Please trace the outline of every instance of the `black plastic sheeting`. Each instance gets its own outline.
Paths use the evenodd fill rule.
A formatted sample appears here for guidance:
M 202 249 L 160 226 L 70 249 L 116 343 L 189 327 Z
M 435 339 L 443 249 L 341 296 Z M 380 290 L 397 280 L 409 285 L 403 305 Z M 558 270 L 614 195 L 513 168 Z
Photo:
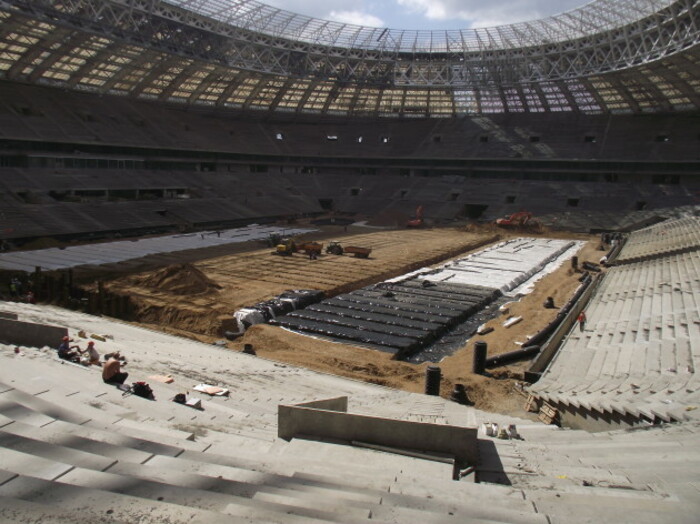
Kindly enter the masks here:
M 434 283 L 427 281 L 419 281 L 428 284 L 427 286 L 413 281 L 409 281 L 398 284 L 391 284 L 390 291 L 396 293 L 402 293 L 418 297 L 428 297 L 433 300 L 438 299 L 450 302 L 460 303 L 464 302 L 479 303 L 485 300 L 492 300 L 498 293 L 495 289 L 479 286 L 466 285 L 461 286 L 452 284 L 448 285 L 440 283 Z M 378 284 L 374 289 L 386 289 L 387 284 Z
M 278 316 L 282 316 L 295 310 L 302 309 L 321 300 L 324 296 L 323 291 L 311 290 L 287 290 L 273 299 L 267 301 L 261 302 L 246 308 L 259 311 L 267 322 Z
M 386 308 L 395 312 L 394 314 L 399 314 L 396 312 L 420 313 L 429 315 L 433 317 L 442 317 L 448 324 L 450 317 L 454 315 L 454 310 L 430 308 L 423 304 L 419 304 L 407 302 L 401 302 L 392 298 L 378 297 L 375 296 L 371 297 L 363 296 L 360 291 L 355 293 L 335 297 L 341 301 L 348 301 L 362 306 L 363 309 L 368 310 L 378 307 Z
M 370 305 L 366 302 L 352 300 L 352 295 L 348 294 L 324 301 L 316 306 L 334 306 L 351 311 L 357 311 L 361 312 L 370 311 L 393 316 L 397 316 L 397 311 L 401 311 L 401 318 L 426 322 L 437 325 L 445 325 L 449 323 L 449 318 L 437 315 L 432 315 L 418 311 L 410 310 L 399 310 L 394 303 L 392 307 L 385 307 L 378 305 Z
M 302 311 L 295 311 L 276 319 L 273 323 L 291 329 L 369 345 L 405 357 L 431 344 L 450 329 L 471 317 L 501 295 L 500 291 L 492 288 L 465 285 L 433 283 L 414 279 L 408 281 L 393 283 L 383 283 L 325 300 Z
M 465 342 L 474 336 L 479 326 L 491 319 L 500 317 L 502 314 L 499 309 L 501 305 L 513 300 L 512 297 L 501 296 L 489 304 L 450 329 L 433 342 L 411 355 L 404 358 L 408 362 L 418 364 L 426 362 L 439 362 L 444 358 L 453 354 L 455 351 L 464 346 Z
M 438 297 L 431 297 L 419 296 L 407 293 L 395 292 L 390 296 L 386 296 L 386 292 L 370 290 L 361 290 L 353 293 L 354 295 L 371 300 L 389 304 L 394 303 L 400 303 L 404 307 L 413 307 L 428 311 L 434 314 L 452 316 L 455 311 L 462 311 L 470 309 L 474 304 L 470 302 L 459 303 L 455 301 L 442 300 Z
M 400 336 L 420 340 L 429 337 L 430 332 L 393 325 L 388 325 L 379 321 L 375 321 L 371 317 L 366 319 L 357 319 L 345 317 L 315 311 L 305 310 L 291 313 L 285 317 L 287 318 L 308 319 L 314 321 L 324 322 L 329 324 L 354 328 L 364 331 L 368 331 L 385 334 Z
M 286 316 L 278 319 L 273 323 L 275 324 L 295 330 L 323 335 L 338 339 L 350 340 L 360 343 L 370 344 L 374 346 L 380 346 L 382 350 L 395 354 L 402 351 L 410 351 L 416 349 L 416 341 L 409 338 L 377 333 L 314 321 Z
M 433 331 L 441 329 L 443 325 L 433 322 L 428 322 L 406 318 L 400 316 L 378 313 L 375 311 L 366 311 L 343 308 L 330 305 L 325 303 L 308 306 L 305 311 L 315 311 L 337 315 L 343 317 L 358 319 L 370 320 L 374 322 L 381 322 L 389 325 L 402 326 L 409 328 L 427 331 Z

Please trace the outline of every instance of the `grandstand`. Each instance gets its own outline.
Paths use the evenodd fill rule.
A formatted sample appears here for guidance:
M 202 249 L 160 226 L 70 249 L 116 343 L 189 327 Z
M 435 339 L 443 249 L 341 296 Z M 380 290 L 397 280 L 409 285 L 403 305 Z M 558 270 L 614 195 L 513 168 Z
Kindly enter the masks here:
M 599 1 L 548 19 L 497 28 L 441 32 L 382 30 L 319 21 L 249 1 L 38 1 L 6 0 L 0 4 L 0 154 L 3 237 L 18 244 L 43 235 L 73 238 L 230 226 L 334 211 L 358 216 L 409 213 L 420 204 L 435 223 L 466 219 L 490 219 L 524 208 L 539 215 L 558 215 L 547 223 L 582 230 L 623 228 L 624 216 L 610 216 L 609 211 L 644 213 L 637 222 L 653 217 L 658 210 L 698 204 L 698 14 L 694 1 Z
M 10 522 L 523 522 L 696 522 L 700 506 L 698 487 L 698 359 L 700 355 L 700 221 L 700 7 L 697 0 L 598 0 L 553 17 L 492 28 L 436 31 L 362 27 L 311 18 L 251 0 L 0 0 L 0 232 L 3 278 L 44 268 L 69 268 L 83 260 L 92 264 L 90 278 L 148 253 L 171 262 L 187 249 L 209 256 L 240 233 L 275 232 L 280 224 L 330 216 L 381 226 L 402 226 L 419 205 L 429 226 L 488 223 L 505 214 L 528 209 L 547 227 L 569 233 L 615 233 L 605 270 L 586 280 L 552 325 L 537 335 L 539 355 L 528 370 L 527 406 L 540 416 L 493 414 L 440 398 L 349 380 L 51 306 L 0 301 L 0 520 Z M 493 272 L 490 259 L 476 271 L 457 261 L 450 271 L 483 280 L 457 286 L 428 271 L 423 282 L 388 282 L 390 297 L 376 283 L 458 255 L 456 250 L 479 242 L 454 235 L 411 266 L 403 260 L 358 270 L 342 259 L 324 274 L 317 266 L 295 269 L 295 286 L 319 275 L 339 296 L 281 320 L 324 333 L 342 317 L 341 338 L 370 342 L 398 352 L 433 339 L 444 326 L 423 309 L 452 309 L 446 324 L 475 308 L 456 295 L 469 291 L 480 307 L 523 282 L 521 274 L 548 261 L 549 252 L 533 259 L 510 257 Z M 60 362 L 47 344 L 31 338 L 45 332 L 99 334 L 103 350 L 120 350 L 129 356 L 129 374 L 152 383 L 156 402 L 128 395 L 101 382 L 98 370 Z M 281 262 L 265 253 L 249 255 L 247 271 L 234 263 L 224 269 L 242 281 L 257 271 L 283 289 Z M 156 235 L 160 238 L 92 247 L 21 253 L 23 245 L 48 237 L 62 243 Z M 200 410 L 168 402 L 174 395 L 203 382 L 229 389 L 229 397 L 205 397 Z M 405 320 L 376 303 L 418 287 L 426 298 Z M 313 421 L 333 419 L 372 429 L 363 435 L 320 433 Z M 396 251 L 405 238 L 424 243 L 441 229 L 395 234 L 384 248 Z M 289 412 L 307 421 L 296 433 L 286 433 Z M 346 303 L 371 304 L 368 321 Z M 512 244 L 537 253 L 541 238 Z M 68 271 L 55 281 L 60 296 L 67 288 Z M 574 323 L 584 308 L 589 319 L 583 332 Z M 369 321 L 381 324 L 381 336 L 367 335 Z M 493 422 L 517 435 L 491 434 Z M 146 378 L 170 374 L 173 384 Z
M 618 423 L 622 420 L 682 421 L 697 399 L 695 373 L 700 353 L 700 317 L 698 313 L 699 279 L 700 221 L 695 217 L 667 222 L 634 232 L 597 290 L 587 311 L 588 320 L 584 331 L 571 332 L 541 380 L 530 389 L 537 398 L 558 406 L 561 411 L 573 413 L 580 409 L 597 415 L 590 417 Z

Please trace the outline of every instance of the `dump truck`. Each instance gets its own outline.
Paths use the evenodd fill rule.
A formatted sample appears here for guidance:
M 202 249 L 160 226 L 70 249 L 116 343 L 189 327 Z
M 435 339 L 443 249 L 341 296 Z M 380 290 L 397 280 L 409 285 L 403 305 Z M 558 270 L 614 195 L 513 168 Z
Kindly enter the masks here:
M 361 258 L 368 258 L 372 250 L 371 248 L 358 246 L 344 246 L 338 241 L 331 241 L 326 249 L 326 253 L 337 255 L 343 255 L 344 253 L 348 253 L 352 254 L 356 257 Z

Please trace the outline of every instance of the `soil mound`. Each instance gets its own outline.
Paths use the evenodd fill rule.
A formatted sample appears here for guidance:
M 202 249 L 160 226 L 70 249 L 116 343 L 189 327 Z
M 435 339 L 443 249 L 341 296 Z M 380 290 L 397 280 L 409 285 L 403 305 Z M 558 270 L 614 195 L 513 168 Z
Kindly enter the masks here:
M 192 265 L 186 263 L 184 264 L 171 265 L 157 271 L 144 276 L 138 279 L 138 284 L 147 287 L 159 289 L 158 290 L 180 295 L 193 295 L 221 289 L 221 286 L 217 284 L 204 275 L 201 271 Z

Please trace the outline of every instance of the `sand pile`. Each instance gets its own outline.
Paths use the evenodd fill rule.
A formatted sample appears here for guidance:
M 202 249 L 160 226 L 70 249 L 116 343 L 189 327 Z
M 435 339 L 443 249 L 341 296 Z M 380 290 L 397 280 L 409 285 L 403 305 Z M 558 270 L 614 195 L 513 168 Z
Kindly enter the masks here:
M 138 285 L 180 295 L 195 295 L 221 289 L 221 286 L 212 281 L 193 265 L 185 263 L 185 264 L 170 265 L 155 272 L 145 275 L 138 279 Z

